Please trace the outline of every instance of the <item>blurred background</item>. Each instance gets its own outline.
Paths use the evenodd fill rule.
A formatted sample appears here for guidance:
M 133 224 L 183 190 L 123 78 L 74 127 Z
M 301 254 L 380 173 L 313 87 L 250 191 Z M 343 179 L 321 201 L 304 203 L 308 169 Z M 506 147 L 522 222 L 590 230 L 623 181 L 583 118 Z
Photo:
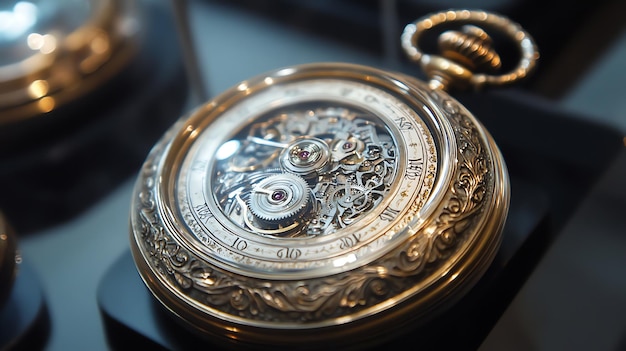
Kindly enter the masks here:
M 535 37 L 541 53 L 539 68 L 531 78 L 503 93 L 486 92 L 487 99 L 464 93 L 459 98 L 475 111 L 490 111 L 491 101 L 529 108 L 555 118 L 545 121 L 521 120 L 494 122 L 514 170 L 536 169 L 527 177 L 543 186 L 550 200 L 550 225 L 543 237 L 528 244 L 533 250 L 518 251 L 533 257 L 525 262 L 513 295 L 481 343 L 479 350 L 626 350 L 626 88 L 626 23 L 623 19 L 626 2 L 614 0 L 560 2 L 532 0 L 469 1 L 367 0 L 302 1 L 288 0 L 219 0 L 56 1 L 0 1 L 0 206 L 17 235 L 25 273 L 33 281 L 22 283 L 17 279 L 14 289 L 41 293 L 14 297 L 8 304 L 41 306 L 46 312 L 33 317 L 33 324 L 46 324 L 34 333 L 28 321 L 13 331 L 6 324 L 25 313 L 5 307 L 0 316 L 0 349 L 23 337 L 42 341 L 36 346 L 48 350 L 111 350 L 97 297 L 105 275 L 129 250 L 128 218 L 131 190 L 135 176 L 150 148 L 171 123 L 194 106 L 245 79 L 279 67 L 318 61 L 344 61 L 370 65 L 420 76 L 419 69 L 405 59 L 398 38 L 405 25 L 426 14 L 451 8 L 478 8 L 503 14 L 518 22 Z M 36 58 L 15 44 L 20 42 L 17 24 L 70 38 L 66 44 L 56 41 L 57 48 L 52 59 L 38 45 Z M 45 93 L 33 94 L 33 81 L 47 81 Z M 33 65 L 30 71 L 11 64 L 26 59 Z M 98 31 L 75 35 L 85 25 Z M 528 159 L 514 159 L 520 150 L 528 152 Z

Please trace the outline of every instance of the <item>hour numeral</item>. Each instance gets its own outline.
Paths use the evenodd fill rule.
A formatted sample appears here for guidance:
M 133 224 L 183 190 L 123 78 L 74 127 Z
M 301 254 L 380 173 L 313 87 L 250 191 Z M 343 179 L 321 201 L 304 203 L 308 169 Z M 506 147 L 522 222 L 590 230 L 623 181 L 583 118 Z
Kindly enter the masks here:
M 360 235 L 352 234 L 351 236 L 347 237 L 343 237 L 339 239 L 340 245 L 339 243 L 340 249 L 345 249 L 350 248 L 354 246 L 360 242 Z
M 411 130 L 413 129 L 413 125 L 410 121 L 410 120 L 405 117 L 400 117 L 394 120 L 400 129 L 401 130 Z
M 350 95 L 353 91 L 353 89 L 351 88 L 345 88 L 343 89 L 342 89 L 340 94 L 343 96 L 346 96 Z
M 294 260 L 299 258 L 300 257 L 302 253 L 300 249 L 290 248 L 282 248 L 277 251 L 277 257 L 281 259 L 290 259 Z
M 364 101 L 368 103 L 378 102 L 376 101 L 378 101 L 376 97 L 372 95 L 367 95 L 364 97 Z
M 240 251 L 244 251 L 247 247 L 248 246 L 247 241 L 244 240 L 237 237 L 231 246 L 236 249 Z
M 418 178 L 422 174 L 423 170 L 423 161 L 422 157 L 417 159 L 410 159 L 408 160 L 407 169 L 405 176 L 406 178 L 410 180 L 414 180 Z
M 193 210 L 195 210 L 199 220 L 206 224 L 207 223 L 209 219 L 213 218 L 214 216 L 208 207 L 208 206 L 205 202 L 205 204 L 196 205 Z
M 383 210 L 383 211 L 379 216 L 381 220 L 389 221 L 390 222 L 394 220 L 398 215 L 401 212 L 398 210 L 396 210 L 389 207 Z

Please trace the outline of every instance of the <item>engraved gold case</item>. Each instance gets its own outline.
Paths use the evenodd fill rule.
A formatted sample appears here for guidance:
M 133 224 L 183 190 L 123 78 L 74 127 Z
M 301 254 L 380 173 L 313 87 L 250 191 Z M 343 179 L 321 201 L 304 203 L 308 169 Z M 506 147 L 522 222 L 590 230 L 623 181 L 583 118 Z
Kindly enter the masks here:
M 471 113 L 442 89 L 441 75 L 428 84 L 407 75 L 355 64 L 328 62 L 282 68 L 244 81 L 181 118 L 152 149 L 137 179 L 132 197 L 130 224 L 132 254 L 142 279 L 155 297 L 181 324 L 213 341 L 245 347 L 357 347 L 374 345 L 422 324 L 460 299 L 483 275 L 496 254 L 509 207 L 510 187 L 506 165 L 491 135 Z

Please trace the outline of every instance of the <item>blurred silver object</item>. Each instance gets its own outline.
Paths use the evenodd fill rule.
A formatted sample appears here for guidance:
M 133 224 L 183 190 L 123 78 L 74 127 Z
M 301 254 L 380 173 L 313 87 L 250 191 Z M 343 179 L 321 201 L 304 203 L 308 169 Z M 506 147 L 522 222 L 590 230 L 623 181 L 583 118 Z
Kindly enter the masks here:
M 27 0 L 23 1 L 3 1 L 0 5 L 0 127 L 45 114 L 92 91 L 108 80 L 124 66 L 134 54 L 139 27 L 133 8 L 134 1 L 107 0 Z

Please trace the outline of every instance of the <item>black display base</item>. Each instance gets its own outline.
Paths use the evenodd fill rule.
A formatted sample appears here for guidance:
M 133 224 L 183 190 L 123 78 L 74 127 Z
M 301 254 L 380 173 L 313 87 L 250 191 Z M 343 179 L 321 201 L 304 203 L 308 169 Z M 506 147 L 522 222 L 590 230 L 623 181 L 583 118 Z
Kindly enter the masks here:
M 137 172 L 152 146 L 165 131 L 181 114 L 186 105 L 188 87 L 173 17 L 159 1 L 138 1 L 142 27 L 136 55 L 125 68 L 96 90 L 44 115 L 0 128 L 0 207 L 20 235 L 25 235 L 71 219 L 87 209 L 129 177 Z
M 531 251 L 543 246 L 548 220 L 548 206 L 547 197 L 535 187 L 527 183 L 513 179 L 511 207 L 507 223 L 504 230 L 502 246 L 492 265 L 486 274 L 466 296 L 449 310 L 426 326 L 398 336 L 391 344 L 398 343 L 398 347 L 409 341 L 423 345 L 434 343 L 439 346 L 446 343 L 455 350 L 475 349 L 486 336 L 511 300 L 528 273 L 528 267 L 532 267 L 539 256 Z M 139 276 L 129 250 L 106 273 L 98 289 L 98 302 L 110 345 L 113 349 L 123 349 L 131 347 L 160 348 L 171 350 L 190 349 L 199 345 L 220 350 L 220 346 L 197 336 L 173 321 L 157 303 Z M 451 330 L 455 330 L 455 338 L 445 337 Z
M 0 350 L 4 351 L 27 350 L 41 350 L 46 345 L 50 331 L 50 323 L 45 296 L 37 275 L 27 262 L 22 262 L 19 267 L 19 272 L 12 288 L 10 296 L 0 313 Z
M 511 175 L 535 185 L 548 195 L 551 217 L 551 234 L 557 235 L 606 170 L 613 164 L 624 147 L 623 133 L 616 128 L 593 121 L 593 116 L 578 115 L 572 111 L 566 111 L 553 102 L 523 91 L 512 89 L 476 93 L 455 94 L 456 98 L 468 108 L 489 130 L 502 151 L 506 163 Z

